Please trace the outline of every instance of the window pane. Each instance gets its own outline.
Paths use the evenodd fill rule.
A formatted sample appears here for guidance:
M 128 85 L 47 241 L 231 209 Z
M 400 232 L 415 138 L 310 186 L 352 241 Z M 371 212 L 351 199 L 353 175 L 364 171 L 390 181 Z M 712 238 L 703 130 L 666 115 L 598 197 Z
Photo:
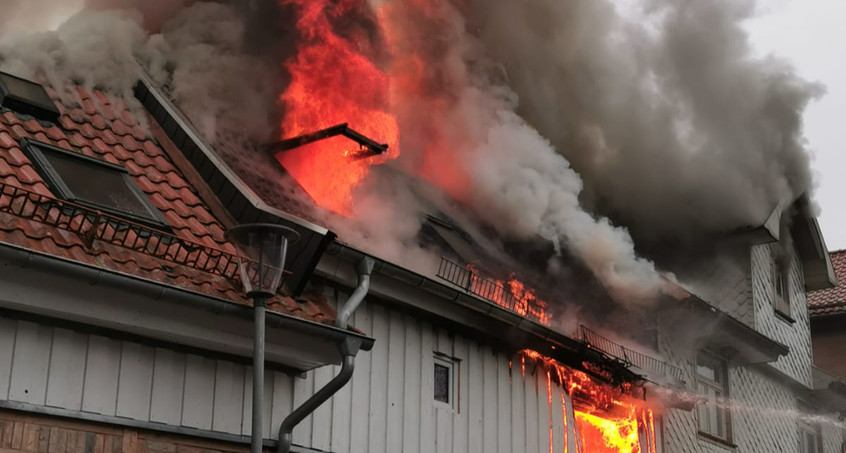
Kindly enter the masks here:
M 436 363 L 434 366 L 434 400 L 449 404 L 450 368 L 446 366 Z
M 704 377 L 711 380 L 716 381 L 718 376 L 717 371 L 714 367 L 707 365 L 709 364 L 703 364 L 701 363 L 697 365 L 697 374 L 702 377 Z
M 62 156 L 46 151 L 44 155 L 69 189 L 75 198 L 137 216 L 150 218 L 150 212 L 131 187 L 129 187 L 121 172 L 98 166 L 76 159 Z

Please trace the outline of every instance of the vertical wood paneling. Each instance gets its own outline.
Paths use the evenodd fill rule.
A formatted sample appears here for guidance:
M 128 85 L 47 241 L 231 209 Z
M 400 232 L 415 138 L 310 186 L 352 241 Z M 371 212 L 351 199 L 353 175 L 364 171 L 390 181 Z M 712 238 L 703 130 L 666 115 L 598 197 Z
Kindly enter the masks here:
M 186 372 L 185 354 L 157 347 L 154 354 L 155 365 L 154 363 L 150 413 L 150 420 L 156 422 L 177 425 L 181 424 L 182 414 L 184 381 Z
M 351 402 L 352 408 L 349 422 L 350 426 L 350 453 L 369 453 L 368 437 L 369 433 L 370 393 L 370 383 L 372 355 L 372 351 L 363 351 L 356 357 L 356 367 L 350 384 L 351 392 Z M 371 335 L 372 332 L 372 305 L 365 303 L 355 312 L 355 326 Z
M 369 451 L 373 453 L 386 453 L 387 402 L 387 385 L 389 373 L 394 371 L 388 367 L 388 349 L 389 327 L 388 314 L 383 307 L 374 305 L 372 313 L 373 326 L 372 334 L 376 339 L 381 337 L 382 341 L 376 341 L 371 354 L 372 358 L 370 376 L 371 381 L 370 394 L 370 426 L 368 431 L 369 443 Z
M 421 325 L 421 350 L 422 354 L 421 367 L 421 389 L 420 440 L 420 453 L 426 453 L 435 451 L 436 435 L 436 429 L 435 410 L 433 406 L 434 395 L 433 368 L 433 353 L 435 349 L 435 337 L 432 326 L 426 322 Z
M 552 393 L 551 398 L 552 403 L 551 422 L 553 433 L 553 441 L 552 452 L 560 452 L 564 451 L 564 417 L 562 403 L 561 387 L 555 384 L 551 386 Z
M 11 374 L 15 344 L 15 340 L 17 328 L 17 322 L 13 320 L 5 318 L 0 318 L 0 399 L 7 399 L 11 378 Z
M 240 435 L 242 422 L 244 385 L 244 366 L 217 359 L 216 365 L 212 430 Z
M 149 420 L 152 385 L 152 381 L 155 356 L 153 348 L 133 343 L 124 342 L 122 346 L 121 363 L 120 369 L 116 412 L 118 416 L 141 420 Z
M 278 372 L 273 372 L 273 388 L 274 390 L 272 402 L 271 428 L 274 432 L 279 427 L 286 416 L 292 412 L 293 408 L 293 402 L 294 382 L 293 384 L 294 377 Z
M 484 386 L 485 380 L 483 355 L 484 351 L 481 345 L 474 341 L 469 344 L 468 363 L 468 410 L 467 414 L 468 418 L 468 451 L 471 453 L 481 453 L 483 446 L 483 419 L 484 397 Z
M 121 342 L 98 336 L 92 335 L 89 339 L 89 347 L 86 366 L 82 408 L 84 411 L 107 415 L 115 415 L 118 386 L 121 351 Z
M 458 410 L 453 419 L 453 452 L 466 452 L 468 445 L 469 411 L 469 370 L 472 365 L 469 359 L 469 345 L 466 338 L 459 336 L 455 336 L 453 344 L 453 353 L 455 358 L 461 361 L 458 371 L 458 376 L 456 380 L 456 385 L 458 388 Z
M 511 382 L 512 424 L 512 451 L 517 452 L 526 451 L 525 409 L 525 400 L 528 396 L 526 393 L 525 381 L 521 359 L 515 357 L 513 365 L 513 370 Z
M 497 434 L 498 410 L 499 404 L 497 383 L 498 383 L 497 357 L 489 347 L 482 348 L 483 372 L 483 424 L 483 451 L 487 453 L 495 453 L 497 450 Z
M 352 400 L 351 385 L 350 382 L 336 393 L 332 400 L 331 422 L 331 442 L 329 450 L 335 452 L 350 452 L 350 426 L 352 414 L 352 409 L 351 404 Z
M 314 383 L 314 372 L 306 373 L 305 378 L 294 378 L 293 408 L 300 406 L 309 396 L 313 394 L 315 390 Z M 304 446 L 310 446 L 312 427 L 312 418 L 310 415 L 293 429 L 293 443 Z
M 26 403 L 41 404 L 45 403 L 51 349 L 52 345 L 52 328 L 47 327 L 28 322 L 20 321 L 17 327 L 10 386 L 9 387 L 9 399 Z
M 537 414 L 537 420 L 536 424 L 538 433 L 539 451 L 546 452 L 550 450 L 550 417 L 551 405 L 550 401 L 551 395 L 549 376 L 545 368 L 539 368 L 536 375 L 538 383 Z
M 423 405 L 421 398 L 421 367 L 423 352 L 421 346 L 421 332 L 419 323 L 411 317 L 405 317 L 405 341 L 404 350 L 405 364 L 404 369 L 405 373 L 403 395 L 403 427 L 402 452 L 407 453 L 418 453 L 420 445 L 421 412 Z M 425 352 L 431 356 L 433 352 Z
M 85 367 L 79 365 L 85 362 L 88 350 L 88 335 L 59 328 L 54 329 L 50 368 L 47 386 L 46 405 L 71 410 L 82 410 L 82 397 L 85 374 Z
M 399 312 L 391 311 L 389 315 L 388 356 L 388 364 L 387 407 L 386 452 L 402 451 L 403 435 L 403 395 L 405 376 L 405 338 L 406 324 Z
M 333 401 L 330 399 L 322 404 L 313 412 L 312 419 L 311 448 L 324 451 L 328 451 L 330 446 L 331 438 L 331 416 Z M 328 365 L 314 370 L 314 378 L 315 392 L 323 387 L 339 372 L 340 367 L 332 365 Z
M 507 453 L 512 451 L 512 431 L 514 423 L 512 421 L 512 408 L 511 369 L 509 366 L 509 358 L 500 354 L 496 355 L 498 369 L 497 376 L 498 404 L 497 430 L 498 450 L 499 453 Z
M 182 425 L 200 429 L 211 429 L 214 405 L 215 381 L 215 361 L 189 353 L 186 358 L 185 371 L 185 378 L 183 392 Z
M 538 373 L 542 371 L 534 366 L 536 365 L 527 362 L 526 378 L 523 382 L 525 390 L 525 397 L 524 401 L 525 405 L 524 423 L 526 452 L 530 452 L 541 451 L 538 440 L 538 402 L 540 393 L 538 389 L 539 379 Z
M 271 431 L 271 421 L 273 408 L 274 380 L 273 372 L 265 371 L 263 390 L 263 419 L 262 428 L 263 438 L 275 438 L 276 434 Z M 253 370 L 252 366 L 243 367 L 244 371 L 244 380 L 242 402 L 243 400 L 243 412 L 241 418 L 241 435 L 250 435 L 252 431 L 252 374 Z M 290 389 L 286 388 L 279 390 L 282 392 L 290 392 Z

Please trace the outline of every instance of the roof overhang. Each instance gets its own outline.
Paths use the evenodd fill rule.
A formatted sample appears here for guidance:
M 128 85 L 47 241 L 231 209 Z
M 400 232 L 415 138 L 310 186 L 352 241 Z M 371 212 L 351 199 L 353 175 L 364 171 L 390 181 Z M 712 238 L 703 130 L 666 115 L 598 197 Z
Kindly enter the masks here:
M 690 332 L 696 332 L 698 346 L 712 351 L 736 364 L 757 364 L 773 362 L 790 351 L 788 347 L 769 338 L 689 292 L 683 291 L 685 297 L 667 297 L 662 302 L 661 310 L 663 321 L 671 323 L 674 327 Z
M 253 351 L 253 311 L 251 307 L 189 291 L 184 289 L 6 244 L 0 244 L 0 309 L 7 315 L 26 319 L 30 318 L 42 323 L 64 325 L 69 328 L 127 340 L 193 351 L 199 354 L 216 355 L 250 364 Z M 266 322 L 266 357 L 269 367 L 291 372 L 301 372 L 328 364 L 339 364 L 341 357 L 338 346 L 341 341 L 351 337 L 360 341 L 362 350 L 370 350 L 375 340 L 364 335 L 292 316 L 268 311 Z
M 292 294 L 297 295 L 301 292 L 326 248 L 337 236 L 327 229 L 269 206 L 241 179 L 229 167 L 200 137 L 189 121 L 156 86 L 150 77 L 139 66 L 139 79 L 134 90 L 135 95 L 173 144 L 183 155 L 237 222 L 242 223 L 263 223 L 280 224 L 296 230 L 299 235 L 299 241 L 289 244 L 286 262 L 286 282 Z
M 514 352 L 523 349 L 531 349 L 573 368 L 584 371 L 600 379 L 613 383 L 639 381 L 643 377 L 584 343 L 476 296 L 457 286 L 437 281 L 367 254 L 349 246 L 337 242 L 332 245 L 316 268 L 315 274 L 335 284 L 350 288 L 354 287 L 356 281 L 355 264 L 367 255 L 375 261 L 368 297 L 378 299 L 464 334 L 497 347 Z
M 807 290 L 817 290 L 831 288 L 835 286 L 837 282 L 832 263 L 817 219 L 813 212 L 812 206 L 808 195 L 803 195 L 795 202 L 796 214 L 791 227 L 791 233 L 798 253 L 803 265 L 805 285 Z

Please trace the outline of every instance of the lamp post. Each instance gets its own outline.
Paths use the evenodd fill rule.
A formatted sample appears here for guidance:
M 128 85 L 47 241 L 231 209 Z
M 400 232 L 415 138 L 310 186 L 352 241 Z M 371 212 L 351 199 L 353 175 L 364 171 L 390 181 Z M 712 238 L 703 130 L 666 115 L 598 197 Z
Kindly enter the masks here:
M 239 247 L 244 255 L 239 255 L 239 271 L 246 295 L 253 300 L 254 312 L 254 348 L 253 352 L 252 421 L 251 453 L 262 453 L 264 360 L 265 338 L 265 310 L 266 300 L 274 295 L 281 283 L 288 244 L 299 240 L 299 234 L 291 228 L 272 224 L 245 224 L 230 228 L 226 236 Z

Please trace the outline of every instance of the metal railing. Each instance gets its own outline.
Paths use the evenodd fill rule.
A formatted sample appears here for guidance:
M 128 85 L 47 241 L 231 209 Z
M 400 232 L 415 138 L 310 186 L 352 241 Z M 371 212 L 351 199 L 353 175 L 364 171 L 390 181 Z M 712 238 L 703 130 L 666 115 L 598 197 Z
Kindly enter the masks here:
M 528 293 L 509 286 L 501 282 L 482 276 L 473 270 L 442 257 L 436 276 L 454 284 L 479 297 L 509 310 L 529 319 L 545 324 L 549 322 L 549 315 L 545 303 L 537 299 Z
M 630 349 L 612 341 L 600 335 L 581 324 L 579 328 L 581 338 L 589 347 L 604 353 L 620 361 L 625 366 L 635 366 L 646 371 L 651 371 L 662 374 L 677 381 L 682 381 L 684 376 L 683 370 L 658 359 Z
M 88 248 L 97 240 L 116 246 L 142 253 L 180 265 L 232 279 L 238 272 L 238 256 L 211 247 L 188 241 L 171 234 L 78 204 L 46 196 L 0 182 L 0 212 L 9 214 L 77 234 Z

